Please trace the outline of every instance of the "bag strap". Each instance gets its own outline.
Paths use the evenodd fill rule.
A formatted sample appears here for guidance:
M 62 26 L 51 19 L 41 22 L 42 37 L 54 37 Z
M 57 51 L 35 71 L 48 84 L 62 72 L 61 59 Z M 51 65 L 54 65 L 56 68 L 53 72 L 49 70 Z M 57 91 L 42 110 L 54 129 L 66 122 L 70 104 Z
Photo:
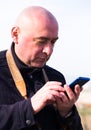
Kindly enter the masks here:
M 9 68 L 11 73 L 16 86 L 22 96 L 26 99 L 27 99 L 27 97 L 26 86 L 22 76 L 17 66 L 16 65 L 14 60 L 12 54 L 11 50 L 8 50 L 6 53 L 6 57 Z

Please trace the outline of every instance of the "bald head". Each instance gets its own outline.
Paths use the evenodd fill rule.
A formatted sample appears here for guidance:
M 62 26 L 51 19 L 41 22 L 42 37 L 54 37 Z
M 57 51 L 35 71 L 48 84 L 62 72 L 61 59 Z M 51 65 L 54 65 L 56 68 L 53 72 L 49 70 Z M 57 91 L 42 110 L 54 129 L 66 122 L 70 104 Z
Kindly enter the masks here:
M 30 15 L 31 17 L 40 15 L 42 18 L 42 16 L 46 16 L 51 19 L 55 19 L 55 18 L 51 12 L 50 12 L 46 9 L 42 7 L 38 6 L 31 6 L 26 8 L 20 13 L 19 17 L 23 15 L 25 15 L 29 17 Z
M 32 6 L 25 8 L 18 16 L 15 22 L 15 25 L 21 27 L 23 26 L 24 28 L 24 25 L 28 25 L 29 22 L 30 26 L 32 26 L 33 28 L 34 24 L 37 24 L 39 22 L 43 23 L 41 24 L 46 23 L 50 23 L 51 21 L 51 24 L 55 25 L 55 23 L 58 27 L 58 25 L 57 21 L 53 14 L 46 9 L 42 7 L 38 6 Z

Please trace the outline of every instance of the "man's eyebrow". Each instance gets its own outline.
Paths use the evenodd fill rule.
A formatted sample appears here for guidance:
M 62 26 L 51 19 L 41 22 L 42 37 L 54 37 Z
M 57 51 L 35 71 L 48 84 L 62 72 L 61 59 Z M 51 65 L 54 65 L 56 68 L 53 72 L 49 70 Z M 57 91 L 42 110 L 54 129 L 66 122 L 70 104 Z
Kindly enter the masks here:
M 47 37 L 37 37 L 33 38 L 34 42 L 36 40 L 47 40 L 45 41 L 52 40 L 56 40 L 54 41 L 58 40 L 58 37 L 52 39 Z

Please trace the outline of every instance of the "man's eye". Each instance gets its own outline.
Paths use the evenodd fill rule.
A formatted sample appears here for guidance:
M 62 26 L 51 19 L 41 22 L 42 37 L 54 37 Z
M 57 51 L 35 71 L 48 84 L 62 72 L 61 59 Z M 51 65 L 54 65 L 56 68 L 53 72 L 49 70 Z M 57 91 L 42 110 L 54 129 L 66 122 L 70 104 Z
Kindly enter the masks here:
M 37 42 L 41 45 L 46 44 L 46 41 L 39 41 Z
M 56 40 L 51 40 L 51 43 L 54 44 L 55 44 Z

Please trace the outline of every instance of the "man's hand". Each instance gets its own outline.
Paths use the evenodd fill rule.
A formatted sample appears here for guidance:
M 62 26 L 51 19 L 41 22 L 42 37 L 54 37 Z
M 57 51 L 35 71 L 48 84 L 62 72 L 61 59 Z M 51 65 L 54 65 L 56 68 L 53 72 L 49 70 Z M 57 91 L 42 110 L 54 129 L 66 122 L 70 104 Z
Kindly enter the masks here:
M 66 93 L 66 95 L 64 92 L 60 92 L 60 98 L 56 97 L 56 105 L 59 111 L 59 112 L 62 116 L 66 116 L 70 111 L 73 106 L 77 100 L 80 94 L 81 90 L 80 86 L 78 85 L 75 86 L 75 88 L 74 93 L 68 85 L 64 85 L 64 86 Z
M 60 95 L 63 95 L 60 93 L 64 93 L 65 89 L 61 86 L 62 84 L 62 83 L 55 81 L 50 81 L 46 83 L 41 89 L 36 92 L 36 94 L 33 94 L 35 95 L 31 98 L 31 102 L 33 109 L 35 115 L 37 113 L 47 105 L 49 104 L 53 104 L 56 100 L 56 98 L 60 101 L 57 101 L 58 105 L 60 102 L 60 106 L 61 104 L 60 99 L 61 101 Z

